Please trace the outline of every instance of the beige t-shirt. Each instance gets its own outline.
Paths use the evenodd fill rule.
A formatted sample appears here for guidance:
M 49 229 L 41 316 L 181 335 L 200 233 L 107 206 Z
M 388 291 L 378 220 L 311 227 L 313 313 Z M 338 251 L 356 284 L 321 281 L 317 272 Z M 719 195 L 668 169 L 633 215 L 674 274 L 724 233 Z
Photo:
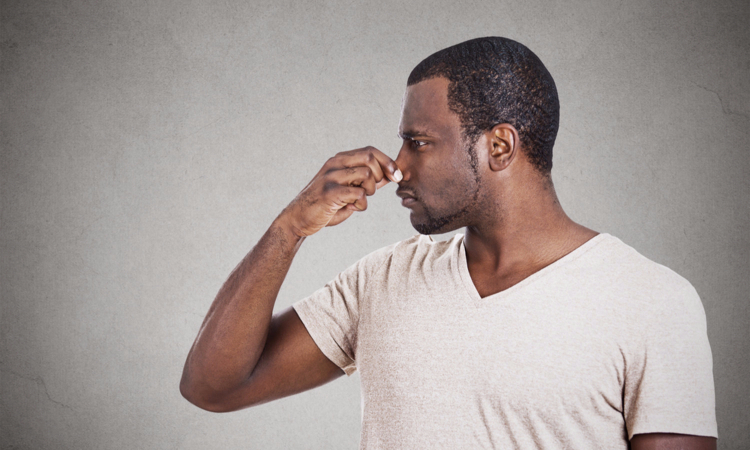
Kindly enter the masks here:
M 568 255 L 506 290 L 481 299 L 469 276 L 462 235 L 441 243 L 420 235 L 372 253 L 342 273 L 323 288 L 293 306 L 321 351 L 349 375 L 359 369 L 362 395 L 362 423 L 361 448 L 413 449 L 522 448 L 626 449 L 633 434 L 656 432 L 717 436 L 711 351 L 708 343 L 704 310 L 695 289 L 676 273 L 649 260 L 611 235 L 600 234 Z

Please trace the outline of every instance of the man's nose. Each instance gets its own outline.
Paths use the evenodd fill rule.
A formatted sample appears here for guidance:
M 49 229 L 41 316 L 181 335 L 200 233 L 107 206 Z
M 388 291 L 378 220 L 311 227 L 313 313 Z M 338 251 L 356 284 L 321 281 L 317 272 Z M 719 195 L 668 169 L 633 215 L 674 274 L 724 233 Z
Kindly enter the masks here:
M 402 145 L 396 158 L 395 162 L 399 169 L 402 173 L 403 177 L 402 181 L 408 181 L 411 176 L 411 172 L 408 155 L 408 142 L 405 141 Z

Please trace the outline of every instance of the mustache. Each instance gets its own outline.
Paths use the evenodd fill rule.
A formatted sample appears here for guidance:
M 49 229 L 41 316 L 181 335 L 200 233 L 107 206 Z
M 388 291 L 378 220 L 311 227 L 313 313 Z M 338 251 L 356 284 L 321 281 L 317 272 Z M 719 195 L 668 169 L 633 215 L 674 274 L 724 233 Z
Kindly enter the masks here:
M 410 188 L 401 185 L 397 188 L 396 193 L 396 195 L 401 198 L 409 198 L 409 197 L 413 198 L 418 199 L 419 197 L 416 192 L 412 189 L 408 189 Z

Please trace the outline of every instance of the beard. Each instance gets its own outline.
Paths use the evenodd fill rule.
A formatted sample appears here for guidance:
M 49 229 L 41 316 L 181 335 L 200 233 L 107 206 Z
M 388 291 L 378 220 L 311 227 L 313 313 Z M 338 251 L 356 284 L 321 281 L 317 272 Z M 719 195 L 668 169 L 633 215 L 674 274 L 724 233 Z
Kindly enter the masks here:
M 468 207 L 467 207 L 455 212 L 440 216 L 435 216 L 426 206 L 424 210 L 425 219 L 423 222 L 415 223 L 412 220 L 412 225 L 418 233 L 425 235 L 446 233 L 454 230 L 462 226 L 461 219 L 467 215 L 468 211 Z
M 464 220 L 469 214 L 471 209 L 477 205 L 481 184 L 478 168 L 478 160 L 473 148 L 477 140 L 475 139 L 466 143 L 465 151 L 469 158 L 468 165 L 474 178 L 475 188 L 471 199 L 465 203 L 463 207 L 456 211 L 446 212 L 439 215 L 434 213 L 431 208 L 423 204 L 423 210 L 424 220 L 416 223 L 415 223 L 413 215 L 411 220 L 413 228 L 419 233 L 425 235 L 446 233 L 457 229 L 466 225 Z

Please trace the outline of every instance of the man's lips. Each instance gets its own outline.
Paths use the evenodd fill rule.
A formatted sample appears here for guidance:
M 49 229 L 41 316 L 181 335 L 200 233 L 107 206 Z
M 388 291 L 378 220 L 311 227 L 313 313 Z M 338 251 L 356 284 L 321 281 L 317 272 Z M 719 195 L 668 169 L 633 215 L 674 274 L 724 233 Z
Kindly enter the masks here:
M 416 196 L 412 193 L 405 190 L 398 189 L 395 194 L 402 199 L 402 206 L 407 207 L 417 202 Z

